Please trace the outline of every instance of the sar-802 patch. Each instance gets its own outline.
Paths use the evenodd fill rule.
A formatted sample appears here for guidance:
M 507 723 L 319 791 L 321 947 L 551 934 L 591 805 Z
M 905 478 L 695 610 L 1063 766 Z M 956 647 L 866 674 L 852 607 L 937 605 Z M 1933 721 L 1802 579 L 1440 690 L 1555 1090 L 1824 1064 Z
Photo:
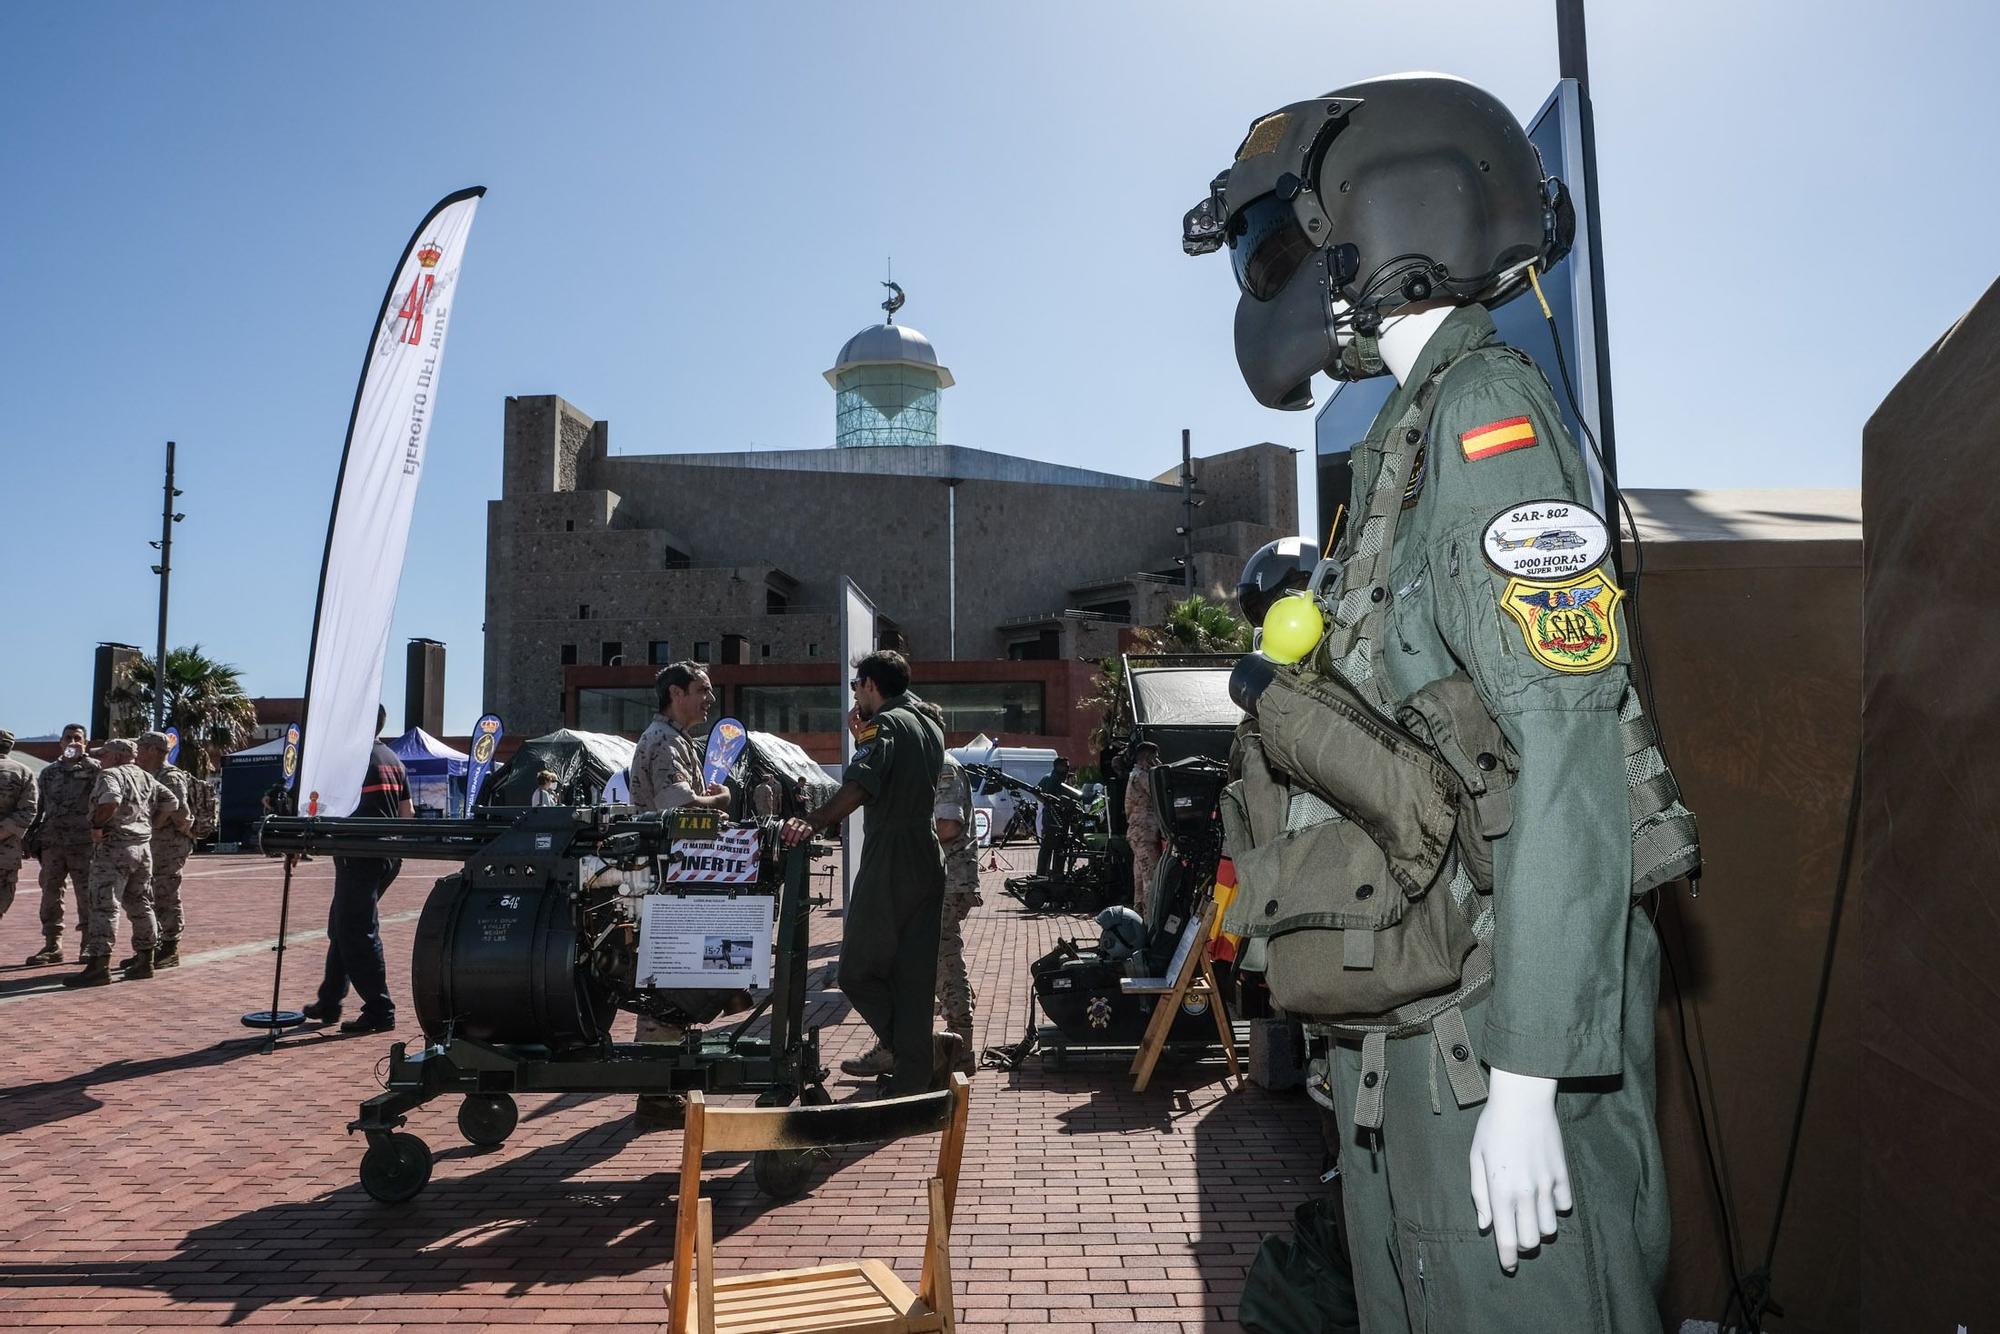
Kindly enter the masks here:
M 1491 422 L 1460 434 L 1459 441 L 1465 458 L 1469 461 L 1478 461 L 1516 450 L 1535 446 L 1537 438 L 1531 418 L 1524 416 L 1516 416 Z
M 1563 581 L 1533 581 L 1511 578 L 1500 596 L 1500 607 L 1520 625 L 1530 655 L 1540 664 L 1563 673 L 1593 673 L 1615 661 L 1619 647 L 1615 609 L 1624 595 L 1607 570 L 1602 567 Z

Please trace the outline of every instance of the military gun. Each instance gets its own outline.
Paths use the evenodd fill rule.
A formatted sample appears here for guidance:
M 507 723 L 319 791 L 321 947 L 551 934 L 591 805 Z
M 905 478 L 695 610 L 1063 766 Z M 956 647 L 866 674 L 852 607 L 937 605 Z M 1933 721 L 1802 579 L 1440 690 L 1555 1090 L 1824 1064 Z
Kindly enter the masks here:
M 265 818 L 257 842 L 266 853 L 456 860 L 463 868 L 436 881 L 418 919 L 411 961 L 411 993 L 426 1045 L 413 1054 L 402 1041 L 391 1046 L 385 1091 L 365 1102 L 348 1129 L 368 1136 L 360 1183 L 378 1201 L 412 1199 L 428 1182 L 432 1156 L 422 1139 L 401 1131 L 410 1111 L 440 1095 L 460 1093 L 459 1130 L 475 1145 L 504 1143 L 517 1121 L 514 1092 L 682 1093 L 756 1091 L 761 1106 L 827 1102 L 817 1029 L 803 1025 L 810 910 L 821 901 L 808 894 L 811 848 L 780 849 L 776 821 L 725 823 L 718 812 L 696 808 L 660 814 L 625 807 L 490 809 L 456 820 Z M 642 921 L 647 898 L 659 894 L 734 900 L 761 896 L 776 916 L 770 991 L 759 1004 L 737 986 L 659 989 L 642 982 Z M 809 1155 L 775 1150 L 752 1160 L 757 1182 L 770 1195 L 801 1194 L 814 1163 Z M 682 1031 L 677 1040 L 614 1044 L 609 1027 L 620 1010 L 646 1016 Z M 724 860 L 745 883 L 684 883 L 682 874 L 712 875 Z M 731 1012 L 745 1014 L 725 1032 L 706 1033 L 701 1026 Z M 769 1011 L 768 1035 L 753 1038 L 747 1031 Z M 727 859 L 714 854 L 725 833 L 736 850 Z
M 1045 813 L 1041 838 L 1052 850 L 1049 862 L 1053 873 L 1013 877 L 1005 881 L 1005 889 L 1033 913 L 1049 910 L 1092 913 L 1123 898 L 1128 888 L 1108 848 L 1092 848 L 1087 839 L 1093 815 L 1080 797 L 1048 792 L 987 764 L 967 763 L 964 768 L 990 786 L 998 786 L 1014 794 L 1017 804 L 1026 800 L 1041 806 Z

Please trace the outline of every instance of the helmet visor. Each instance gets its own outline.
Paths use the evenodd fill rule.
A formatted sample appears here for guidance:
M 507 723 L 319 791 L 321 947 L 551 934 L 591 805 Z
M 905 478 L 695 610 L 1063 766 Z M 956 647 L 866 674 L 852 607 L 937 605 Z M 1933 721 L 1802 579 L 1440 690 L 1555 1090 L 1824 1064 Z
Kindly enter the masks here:
M 1316 248 L 1298 222 L 1290 203 L 1279 199 L 1276 194 L 1266 194 L 1235 213 L 1229 221 L 1228 236 L 1232 265 L 1240 290 L 1257 301 L 1268 301 L 1274 298 Z

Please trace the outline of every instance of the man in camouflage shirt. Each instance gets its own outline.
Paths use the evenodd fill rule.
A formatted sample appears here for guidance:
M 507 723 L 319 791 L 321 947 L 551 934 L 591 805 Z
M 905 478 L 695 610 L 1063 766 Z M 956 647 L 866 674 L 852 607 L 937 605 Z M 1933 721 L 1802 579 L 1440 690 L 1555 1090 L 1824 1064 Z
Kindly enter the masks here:
M 152 977 L 157 930 L 151 894 L 151 840 L 155 826 L 168 824 L 180 808 L 176 797 L 135 763 L 137 751 L 133 742 L 114 738 L 100 749 L 102 765 L 91 798 L 91 821 L 95 843 L 90 872 L 81 972 L 62 979 L 69 988 L 109 984 L 110 960 L 115 944 L 117 912 L 121 905 L 132 922 L 134 955 L 123 972 L 128 981 Z
M 948 752 L 936 782 L 933 822 L 944 857 L 945 881 L 936 985 L 940 1009 L 946 1028 L 965 1039 L 955 1066 L 969 1075 L 975 1073 L 973 1017 L 976 998 L 965 961 L 963 924 L 972 909 L 982 904 L 971 786 L 963 767 Z M 944 729 L 944 715 L 936 704 L 918 699 L 911 707 Z
M 151 844 L 152 860 L 151 893 L 159 931 L 151 966 L 156 969 L 178 966 L 178 945 L 184 925 L 181 891 L 183 869 L 193 850 L 195 838 L 195 789 L 207 786 L 167 760 L 172 743 L 165 734 L 151 730 L 137 738 L 137 764 L 170 792 L 180 806 L 167 823 L 156 829 Z M 125 961 L 125 967 L 136 963 L 135 959 Z
M 40 913 L 45 947 L 27 959 L 29 967 L 63 963 L 63 885 L 66 878 L 72 883 L 79 934 L 85 929 L 92 842 L 90 807 L 100 765 L 85 753 L 86 729 L 80 724 L 71 724 L 62 729 L 62 755 L 38 774 L 39 804 L 42 819 L 39 882 L 42 893 Z
M 15 897 L 18 872 L 24 856 L 22 840 L 38 809 L 38 786 L 26 766 L 11 757 L 15 739 L 12 731 L 0 730 L 0 918 L 4 918 Z
M 632 804 L 643 810 L 664 812 L 690 805 L 714 808 L 726 814 L 730 802 L 727 787 L 706 783 L 702 777 L 702 751 L 688 734 L 706 720 L 715 694 L 708 674 L 700 664 L 685 660 L 664 667 L 654 678 L 659 712 L 638 741 L 628 773 Z M 641 1129 L 658 1129 L 677 1124 L 678 1109 L 674 1099 L 663 1095 L 639 1095 L 635 1118 Z M 639 1042 L 678 1042 L 684 1030 L 648 1016 L 638 1017 L 633 1040 Z

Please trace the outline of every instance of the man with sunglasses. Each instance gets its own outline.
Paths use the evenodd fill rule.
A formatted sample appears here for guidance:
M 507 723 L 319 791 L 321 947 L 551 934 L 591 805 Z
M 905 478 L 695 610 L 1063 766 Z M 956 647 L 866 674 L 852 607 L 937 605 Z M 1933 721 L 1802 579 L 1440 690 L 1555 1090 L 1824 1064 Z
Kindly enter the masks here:
M 844 921 L 838 985 L 878 1038 L 876 1050 L 841 1067 L 849 1074 L 888 1072 L 891 1096 L 924 1092 L 932 1082 L 935 1061 L 932 1018 L 945 878 L 944 862 L 933 821 L 935 784 L 944 761 L 943 731 L 914 708 L 908 661 L 899 653 L 884 650 L 862 657 L 851 684 L 862 726 L 840 790 L 826 804 L 785 823 L 782 839 L 788 848 L 832 828 L 864 805 L 868 808 L 867 834 Z

